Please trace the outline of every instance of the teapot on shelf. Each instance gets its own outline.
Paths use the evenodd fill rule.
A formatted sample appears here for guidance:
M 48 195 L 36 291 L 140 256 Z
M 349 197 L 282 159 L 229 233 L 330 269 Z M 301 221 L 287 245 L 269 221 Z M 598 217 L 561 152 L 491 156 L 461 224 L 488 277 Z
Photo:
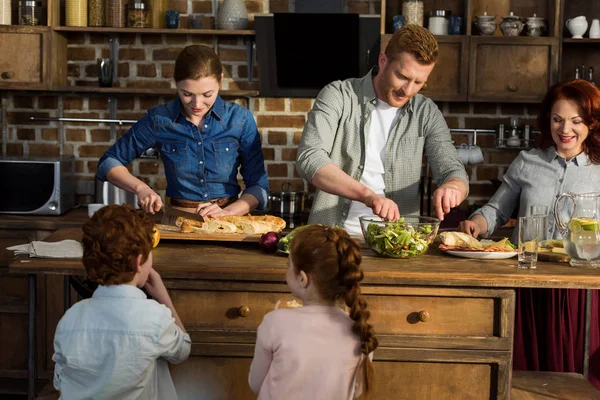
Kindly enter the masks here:
M 587 20 L 585 16 L 579 16 L 571 19 L 567 19 L 566 24 L 567 27 L 572 36 L 573 39 L 581 39 L 587 30 L 588 26 Z
M 554 212 L 556 225 L 563 236 L 563 245 L 567 254 L 571 257 L 570 264 L 575 267 L 592 268 L 596 268 L 600 267 L 600 192 L 583 194 L 563 193 L 555 201 Z M 571 200 L 573 204 L 572 212 L 570 215 L 568 223 L 565 225 L 560 216 L 560 204 L 563 199 Z

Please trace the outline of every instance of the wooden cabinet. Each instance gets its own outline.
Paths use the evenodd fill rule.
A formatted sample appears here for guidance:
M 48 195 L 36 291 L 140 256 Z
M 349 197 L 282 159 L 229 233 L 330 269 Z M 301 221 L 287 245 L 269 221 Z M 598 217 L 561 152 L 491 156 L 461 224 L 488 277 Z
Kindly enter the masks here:
M 468 93 L 468 54 L 469 50 L 467 37 L 462 35 L 455 36 L 438 36 L 439 52 L 437 66 L 433 70 L 420 93 L 439 101 L 467 101 Z M 384 34 L 381 38 L 381 49 L 384 50 L 392 35 L 390 34 Z
M 0 47 L 2 51 L 0 55 L 0 89 L 49 89 L 65 85 L 67 80 L 66 50 L 67 46 L 66 38 L 62 35 L 55 32 L 49 27 L 1 26 L 0 31 Z
M 555 60 L 558 50 L 558 40 L 554 38 L 499 38 L 493 37 L 487 38 L 481 37 L 470 37 L 470 65 L 469 100 L 474 101 L 496 101 L 535 102 L 540 100 L 552 84 L 557 73 Z
M 0 240 L 2 244 L 0 252 L 0 339 L 0 355 L 0 382 L 9 379 L 17 379 L 11 386 L 21 387 L 26 394 L 28 346 L 27 340 L 28 334 L 28 298 L 29 288 L 27 275 L 9 274 L 7 268 L 9 262 L 12 258 L 12 252 L 5 249 L 10 246 L 45 239 L 52 231 L 0 229 Z M 38 328 L 36 338 L 38 345 L 38 351 L 36 362 L 36 368 L 38 379 L 48 379 L 52 376 L 53 368 L 51 361 L 52 351 L 52 343 L 55 327 L 62 313 L 62 307 L 56 307 L 56 301 L 60 302 L 62 298 L 62 280 L 58 277 L 41 277 L 38 283 L 37 295 L 38 299 L 37 304 L 43 312 L 38 312 L 36 322 Z M 3 387 L 0 383 L 0 393 L 3 393 Z
M 433 10 L 441 9 L 451 11 L 453 15 L 464 16 L 463 35 L 436 36 L 439 46 L 439 56 L 435 67 L 421 93 L 437 101 L 508 102 L 539 102 L 549 87 L 558 80 L 559 50 L 559 24 L 561 5 L 561 0 L 548 0 L 536 2 L 522 2 L 507 0 L 423 0 L 425 13 L 424 23 L 427 27 L 428 13 Z M 490 15 L 495 15 L 497 24 L 511 11 L 524 18 L 536 14 L 546 19 L 548 24 L 548 37 L 530 37 L 524 36 L 512 37 L 502 36 L 499 25 L 493 36 L 479 36 L 471 21 L 478 15 L 482 15 L 485 10 Z M 401 6 L 396 2 L 383 0 L 381 28 L 383 49 L 391 37 L 393 16 L 401 13 Z
M 376 388 L 366 399 L 479 399 L 490 398 L 507 399 L 510 386 L 514 294 L 513 290 L 374 286 L 367 285 L 362 288 L 367 300 L 380 345 L 375 354 Z M 193 281 L 165 280 L 175 306 L 192 339 L 192 354 L 189 361 L 172 369 L 180 399 L 211 399 L 220 398 L 238 400 L 255 398 L 246 384 L 256 338 L 256 330 L 266 313 L 272 310 L 279 299 L 283 303 L 293 299 L 286 285 L 266 282 L 241 283 L 197 280 Z M 440 382 L 434 386 L 429 382 Z
M 563 8 L 562 17 L 560 22 L 561 42 L 561 55 L 560 76 L 561 80 L 569 80 L 575 78 L 575 68 L 579 69 L 581 78 L 588 79 L 589 75 L 589 67 L 594 68 L 593 80 L 598 86 L 600 83 L 600 39 L 589 39 L 589 29 L 593 18 L 600 18 L 600 2 L 596 1 L 580 0 L 563 1 Z M 572 39 L 570 33 L 565 25 L 566 20 L 576 17 L 581 15 L 586 16 L 588 23 L 588 30 L 584 35 L 583 39 Z

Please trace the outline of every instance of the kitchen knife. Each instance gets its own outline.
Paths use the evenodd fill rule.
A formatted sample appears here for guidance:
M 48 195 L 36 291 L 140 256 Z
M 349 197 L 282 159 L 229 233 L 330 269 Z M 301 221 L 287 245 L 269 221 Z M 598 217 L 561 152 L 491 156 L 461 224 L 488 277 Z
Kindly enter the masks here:
M 169 204 L 163 204 L 161 210 L 159 210 L 163 212 L 161 223 L 168 225 L 175 225 L 176 219 L 180 217 L 201 222 L 204 222 L 204 218 L 202 215 L 188 212 L 175 208 Z

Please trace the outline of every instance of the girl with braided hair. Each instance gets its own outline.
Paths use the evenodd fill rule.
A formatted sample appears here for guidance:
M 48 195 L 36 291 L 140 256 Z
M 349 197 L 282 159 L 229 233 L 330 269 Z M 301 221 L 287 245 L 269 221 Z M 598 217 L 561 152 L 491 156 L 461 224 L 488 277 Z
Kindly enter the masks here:
M 303 301 L 304 306 L 292 309 L 279 309 L 277 304 L 274 311 L 267 314 L 258 329 L 256 346 L 249 377 L 250 386 L 260 400 L 274 399 L 299 400 L 311 399 L 346 400 L 355 398 L 372 388 L 372 352 L 379 346 L 372 327 L 368 322 L 370 314 L 359 284 L 364 275 L 360 265 L 361 261 L 360 246 L 342 229 L 315 225 L 306 228 L 296 235 L 291 246 L 286 281 L 293 295 Z M 341 302 L 346 303 L 349 313 L 337 306 Z

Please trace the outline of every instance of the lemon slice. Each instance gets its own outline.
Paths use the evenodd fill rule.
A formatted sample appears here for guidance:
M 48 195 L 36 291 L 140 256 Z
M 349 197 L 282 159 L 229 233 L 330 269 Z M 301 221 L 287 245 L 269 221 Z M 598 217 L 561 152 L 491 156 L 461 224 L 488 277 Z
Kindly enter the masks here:
M 528 241 L 524 243 L 524 251 L 527 252 L 536 252 L 537 242 L 536 240 L 531 240 L 533 241 Z
M 572 219 L 568 222 L 567 226 L 571 233 L 575 233 L 576 234 L 582 232 L 583 229 L 581 224 L 578 220 L 574 219 Z
M 156 248 L 159 243 L 160 239 L 160 233 L 156 226 L 154 228 L 152 234 L 153 248 Z

